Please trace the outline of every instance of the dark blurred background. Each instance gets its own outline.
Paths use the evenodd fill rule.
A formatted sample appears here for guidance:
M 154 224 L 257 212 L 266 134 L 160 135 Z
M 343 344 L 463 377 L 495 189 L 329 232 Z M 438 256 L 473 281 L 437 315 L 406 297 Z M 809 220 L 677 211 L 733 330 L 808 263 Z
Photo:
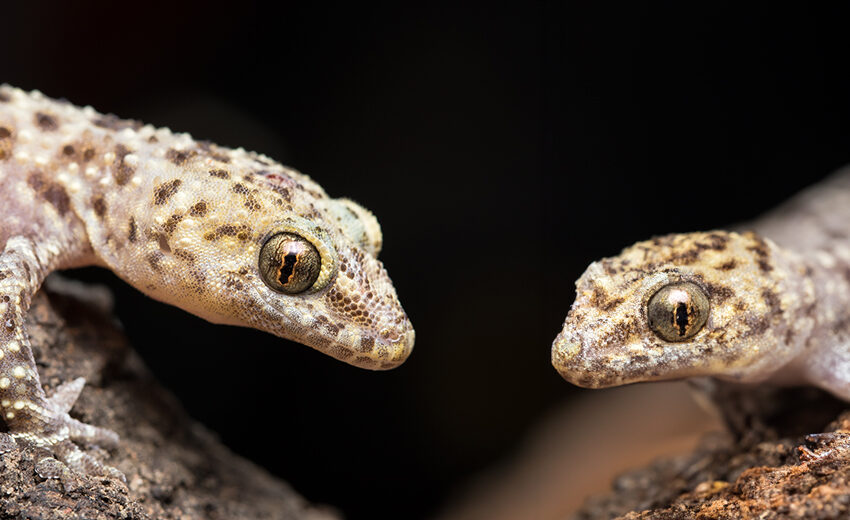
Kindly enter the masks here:
M 110 275 L 91 269 L 78 274 L 87 280 L 105 280 L 116 290 L 117 312 L 134 344 L 157 375 L 194 416 L 220 435 L 226 444 L 286 480 L 309 499 L 338 506 L 350 519 L 427 518 L 464 490 L 468 480 L 509 457 L 539 418 L 584 393 L 563 382 L 549 364 L 549 347 L 572 301 L 575 281 L 589 262 L 654 234 L 719 227 L 753 217 L 850 160 L 850 74 L 846 14 L 799 5 L 786 11 L 768 4 L 535 2 L 450 5 L 297 3 L 270 8 L 245 0 L 225 6 L 202 3 L 5 2 L 0 25 L 0 81 L 229 145 L 260 151 L 312 176 L 332 195 L 357 199 L 379 217 L 386 238 L 382 257 L 417 332 L 416 348 L 406 364 L 391 372 L 375 373 L 353 368 L 299 345 L 250 330 L 216 326 L 146 298 Z M 234 360 L 253 369 L 237 393 L 212 383 L 230 374 Z

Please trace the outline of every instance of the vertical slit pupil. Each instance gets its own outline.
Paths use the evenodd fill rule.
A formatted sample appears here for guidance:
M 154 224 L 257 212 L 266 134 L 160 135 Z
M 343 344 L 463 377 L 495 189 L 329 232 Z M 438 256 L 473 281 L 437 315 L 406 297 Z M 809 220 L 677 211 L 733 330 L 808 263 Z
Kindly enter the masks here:
M 295 265 L 297 261 L 297 255 L 294 253 L 289 253 L 284 257 L 284 261 L 279 271 L 279 275 L 278 279 L 281 284 L 285 285 L 289 282 L 294 270 Z
M 675 319 L 675 323 L 679 330 L 679 335 L 682 336 L 686 335 L 688 324 L 688 310 L 686 304 L 681 302 L 676 305 L 674 319 Z

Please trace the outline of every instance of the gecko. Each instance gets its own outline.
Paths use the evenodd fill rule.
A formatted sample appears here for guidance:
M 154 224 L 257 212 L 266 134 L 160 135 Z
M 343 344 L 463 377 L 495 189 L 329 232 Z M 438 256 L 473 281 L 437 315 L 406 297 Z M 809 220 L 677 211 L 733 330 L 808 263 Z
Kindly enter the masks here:
M 183 309 L 214 323 L 251 327 L 310 346 L 351 365 L 374 370 L 392 369 L 405 361 L 413 348 L 415 333 L 379 256 L 383 236 L 375 215 L 351 200 L 330 198 L 312 179 L 263 155 L 195 140 L 189 135 L 109 115 L 6 85 L 0 85 L 0 302 L 0 413 L 8 428 L 0 444 L 13 446 L 20 442 L 46 451 L 46 469 L 60 462 L 74 472 L 95 475 L 114 475 L 118 472 L 79 447 L 82 442 L 112 448 L 120 441 L 113 431 L 76 420 L 68 414 L 85 384 L 84 377 L 62 383 L 48 397 L 41 384 L 23 319 L 34 294 L 51 271 L 91 265 L 106 268 L 148 296 Z
M 850 400 L 850 167 L 844 168 L 752 222 L 724 230 L 671 234 L 634 244 L 615 256 L 592 263 L 576 282 L 576 297 L 551 348 L 551 362 L 565 380 L 582 387 L 599 388 L 638 382 L 706 376 L 746 384 L 765 382 L 782 386 L 803 385 L 817 386 L 844 400 Z

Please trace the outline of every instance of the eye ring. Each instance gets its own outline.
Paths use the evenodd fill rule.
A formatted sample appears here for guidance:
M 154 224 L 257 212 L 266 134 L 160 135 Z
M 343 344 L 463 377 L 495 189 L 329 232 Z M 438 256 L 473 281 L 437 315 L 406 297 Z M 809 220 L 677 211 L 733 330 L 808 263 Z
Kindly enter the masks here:
M 702 288 L 692 282 L 675 282 L 662 287 L 651 296 L 646 305 L 647 322 L 651 330 L 663 340 L 671 342 L 680 342 L 688 340 L 694 336 L 705 326 L 709 313 L 709 300 Z
M 269 237 L 261 248 L 258 264 L 261 277 L 266 285 L 275 291 L 287 294 L 296 294 L 304 292 L 313 287 L 321 271 L 321 257 L 315 246 L 309 241 L 295 233 L 283 232 Z

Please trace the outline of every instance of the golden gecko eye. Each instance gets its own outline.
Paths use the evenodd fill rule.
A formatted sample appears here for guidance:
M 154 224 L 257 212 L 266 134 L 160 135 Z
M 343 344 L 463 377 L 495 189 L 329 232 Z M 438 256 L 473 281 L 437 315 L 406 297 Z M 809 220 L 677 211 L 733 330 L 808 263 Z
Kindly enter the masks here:
M 259 268 L 262 279 L 273 290 L 289 294 L 295 294 L 303 292 L 312 287 L 321 272 L 321 260 L 320 255 L 315 246 L 305 239 L 293 233 L 284 232 L 274 235 L 267 240 L 260 251 L 259 262 Z
M 698 286 L 689 282 L 679 282 L 670 284 L 661 288 L 648 300 L 646 312 L 649 326 L 660 338 L 671 342 L 684 341 L 696 335 L 706 323 L 709 311 L 709 301 L 703 290 Z

